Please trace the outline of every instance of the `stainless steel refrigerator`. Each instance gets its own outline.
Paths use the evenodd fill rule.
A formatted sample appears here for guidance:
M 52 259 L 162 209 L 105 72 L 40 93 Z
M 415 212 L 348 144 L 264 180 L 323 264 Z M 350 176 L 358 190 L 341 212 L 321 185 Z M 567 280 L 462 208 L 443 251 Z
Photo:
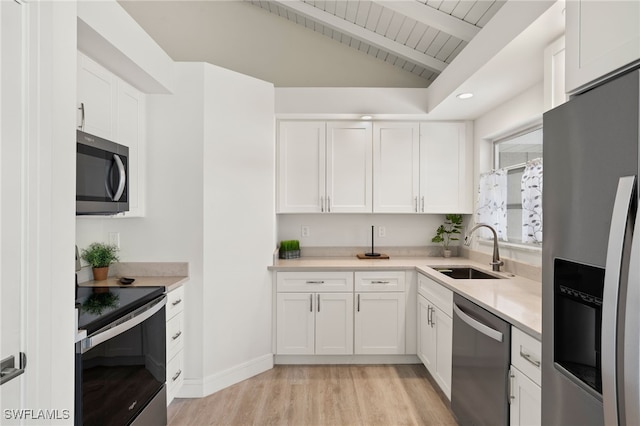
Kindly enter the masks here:
M 569 102 L 544 114 L 543 274 L 542 423 L 546 425 L 640 425 L 639 355 L 640 341 L 640 222 L 638 218 L 640 115 L 640 71 L 635 70 L 572 98 Z

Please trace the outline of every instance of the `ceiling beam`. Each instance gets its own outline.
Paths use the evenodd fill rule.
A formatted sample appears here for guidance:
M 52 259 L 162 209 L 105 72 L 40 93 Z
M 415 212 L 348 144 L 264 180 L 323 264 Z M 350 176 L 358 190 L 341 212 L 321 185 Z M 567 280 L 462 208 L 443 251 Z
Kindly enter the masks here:
M 444 32 L 462 40 L 469 42 L 481 29 L 465 21 L 414 0 L 373 0 L 379 5 L 429 26 Z
M 414 49 L 397 42 L 384 36 L 333 15 L 300 0 L 274 0 L 274 2 L 286 9 L 290 10 L 297 14 L 320 23 L 325 26 L 380 49 L 413 63 L 437 72 L 441 72 L 448 66 L 445 62 L 424 54 Z

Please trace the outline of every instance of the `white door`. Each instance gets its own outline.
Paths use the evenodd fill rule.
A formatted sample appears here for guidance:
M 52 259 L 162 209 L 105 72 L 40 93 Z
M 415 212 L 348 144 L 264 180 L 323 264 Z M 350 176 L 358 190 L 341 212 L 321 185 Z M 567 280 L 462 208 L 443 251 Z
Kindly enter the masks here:
M 357 293 L 356 298 L 355 329 L 355 344 L 354 353 L 359 354 L 405 354 L 405 300 L 404 293 Z
M 315 350 L 314 346 L 315 312 L 315 293 L 277 293 L 277 354 L 314 354 Z
M 25 124 L 23 118 L 26 104 L 23 91 L 25 86 L 23 63 L 25 44 L 24 18 L 26 7 L 13 1 L 0 1 L 0 53 L 1 57 L 0 88 L 1 97 L 0 112 L 0 239 L 1 243 L 0 248 L 0 359 L 4 360 L 13 355 L 15 367 L 19 367 L 19 354 L 25 347 L 23 294 L 25 286 L 24 266 L 25 234 L 24 207 L 25 173 L 24 168 Z M 24 408 L 23 392 L 25 374 L 0 385 L 0 408 L 3 425 L 6 420 L 9 425 L 15 418 L 5 411 Z
M 316 335 L 315 339 L 316 345 L 316 354 L 329 355 L 346 355 L 353 354 L 353 293 L 318 293 L 316 296 Z
M 432 375 L 435 373 L 436 367 L 436 338 L 435 328 L 432 324 L 431 318 L 433 314 L 431 312 L 433 308 L 429 302 L 423 296 L 419 295 L 418 298 L 418 304 L 419 308 L 418 317 L 419 322 L 418 327 L 418 348 L 419 356 L 425 366 Z
M 459 122 L 430 122 L 420 124 L 420 194 L 421 211 L 427 213 L 471 213 L 472 175 L 470 155 L 472 150 L 467 149 L 466 124 Z
M 516 368 L 512 366 L 510 372 L 511 388 L 510 425 L 515 426 L 529 425 L 536 426 L 541 424 L 541 387 L 539 386 Z
M 117 91 L 115 78 L 111 73 L 88 57 L 78 53 L 77 98 L 79 113 L 79 129 L 91 134 L 107 139 L 112 140 L 116 138 L 116 113 Z
M 373 166 L 374 170 L 374 211 L 382 213 L 407 213 L 418 212 L 419 204 L 418 194 L 419 190 L 419 128 L 417 123 L 375 123 L 374 130 Z
M 435 355 L 436 365 L 434 378 L 446 395 L 450 400 L 451 394 L 452 358 L 452 340 L 453 332 L 452 327 L 453 325 L 452 318 L 448 316 L 438 308 L 432 307 L 432 320 L 435 324 Z
M 337 213 L 372 213 L 372 131 L 370 122 L 328 122 L 327 127 L 327 178 L 326 182 L 327 192 L 327 211 Z

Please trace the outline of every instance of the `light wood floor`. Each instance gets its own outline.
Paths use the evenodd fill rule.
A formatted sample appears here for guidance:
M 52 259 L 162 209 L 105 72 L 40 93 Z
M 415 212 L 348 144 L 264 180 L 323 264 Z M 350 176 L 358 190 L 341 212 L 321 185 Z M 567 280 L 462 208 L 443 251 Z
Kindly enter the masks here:
M 449 409 L 431 383 L 425 368 L 421 365 L 370 365 L 364 366 L 342 365 L 323 365 L 319 366 L 277 366 L 273 369 L 204 398 L 198 399 L 176 399 L 170 404 L 168 413 L 170 426 L 185 425 L 406 425 L 457 425 Z

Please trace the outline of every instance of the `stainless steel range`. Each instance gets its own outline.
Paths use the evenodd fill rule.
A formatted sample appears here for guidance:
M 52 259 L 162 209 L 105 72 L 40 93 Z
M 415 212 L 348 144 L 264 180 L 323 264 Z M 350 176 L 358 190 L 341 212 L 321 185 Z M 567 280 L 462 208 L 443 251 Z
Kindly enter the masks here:
M 76 374 L 75 417 L 77 425 L 166 425 L 166 329 L 165 310 L 166 298 L 163 287 L 133 287 L 129 288 L 107 287 L 79 287 L 75 306 L 79 309 L 78 328 L 86 331 L 87 336 L 76 343 Z

